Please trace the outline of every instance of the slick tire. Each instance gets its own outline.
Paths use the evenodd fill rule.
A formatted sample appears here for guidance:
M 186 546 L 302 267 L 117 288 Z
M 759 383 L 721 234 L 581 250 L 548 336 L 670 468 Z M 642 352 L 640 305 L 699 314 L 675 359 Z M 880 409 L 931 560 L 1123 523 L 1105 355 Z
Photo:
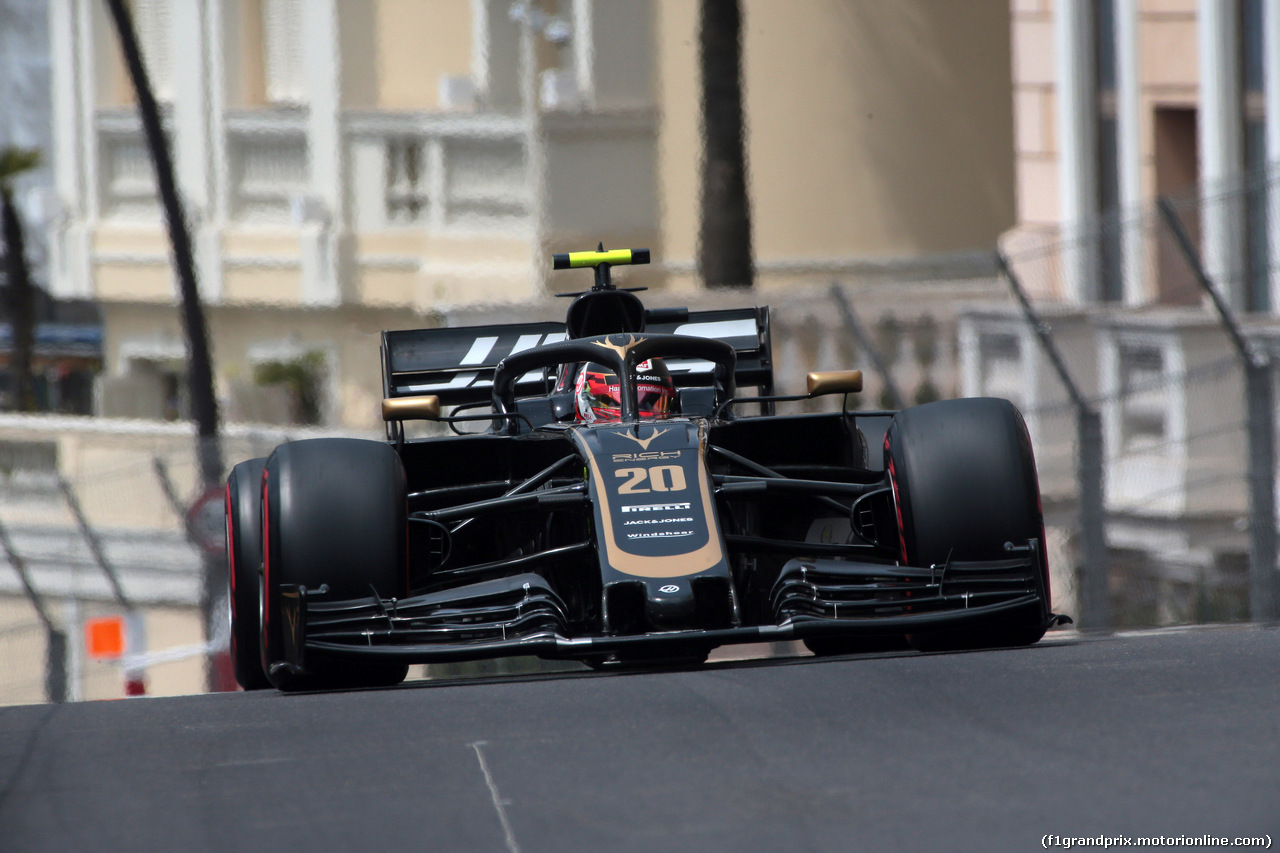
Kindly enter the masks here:
M 304 674 L 271 666 L 285 660 L 280 587 L 288 584 L 303 585 L 312 590 L 328 585 L 324 600 L 363 598 L 375 593 L 384 598 L 402 597 L 407 586 L 405 476 L 399 457 L 391 447 L 380 442 L 352 439 L 313 439 L 286 443 L 277 447 L 265 464 L 264 555 L 261 644 L 264 670 L 273 685 L 285 691 L 391 686 L 405 679 L 407 665 L 341 660 L 308 654 Z
M 1005 560 L 1004 542 L 1041 541 L 1041 604 L 981 627 L 957 631 L 908 634 L 908 642 L 918 650 L 933 651 L 1033 644 L 1043 636 L 1049 615 L 1049 583 L 1043 550 L 1044 532 L 1038 481 L 1031 444 L 1022 416 L 1010 401 L 988 397 L 939 401 L 896 413 L 886 436 L 886 460 L 900 515 L 902 560 L 906 565 L 926 567 L 952 560 Z
M 227 542 L 229 595 L 231 609 L 231 652 L 236 680 L 245 691 L 263 689 L 271 686 L 262 666 L 260 631 L 260 583 L 262 559 L 262 478 L 266 458 L 256 458 L 235 465 L 228 477 L 226 491 Z

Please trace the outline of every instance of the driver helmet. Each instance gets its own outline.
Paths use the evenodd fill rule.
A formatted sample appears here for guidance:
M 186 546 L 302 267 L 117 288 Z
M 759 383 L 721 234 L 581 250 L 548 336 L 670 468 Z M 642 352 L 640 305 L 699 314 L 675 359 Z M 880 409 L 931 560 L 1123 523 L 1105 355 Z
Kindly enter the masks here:
M 588 423 L 617 421 L 621 418 L 620 380 L 612 369 L 596 363 L 586 363 L 575 379 L 575 404 L 577 420 Z M 639 415 L 643 418 L 662 418 L 674 412 L 675 388 L 670 374 L 660 358 L 651 358 L 636 365 L 635 383 Z

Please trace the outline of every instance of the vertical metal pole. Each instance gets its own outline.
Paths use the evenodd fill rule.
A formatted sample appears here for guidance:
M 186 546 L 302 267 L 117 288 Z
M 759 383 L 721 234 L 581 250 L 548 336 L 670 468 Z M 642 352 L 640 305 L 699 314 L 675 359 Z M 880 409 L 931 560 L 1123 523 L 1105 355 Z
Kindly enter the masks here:
M 1100 415 L 1083 395 L 1067 369 L 1062 357 L 1049 334 L 1049 326 L 1037 316 L 1020 281 L 1001 252 L 996 252 L 996 263 L 1006 279 L 1042 349 L 1070 396 L 1077 415 L 1079 514 L 1081 533 L 1081 563 L 1079 573 L 1079 602 L 1081 609 L 1077 622 L 1081 630 L 1103 632 L 1111 629 L 1109 593 L 1109 553 L 1107 549 L 1104 468 L 1104 446 Z
M 84 629 L 80 603 L 75 597 L 69 597 L 64 604 L 64 620 L 65 632 L 71 637 L 76 641 L 68 643 L 66 659 L 67 679 L 68 683 L 67 702 L 83 701 L 84 661 L 83 645 Z
M 145 624 L 142 613 L 135 609 L 129 609 L 125 616 L 126 646 L 128 656 L 136 661 L 144 657 L 147 646 Z M 125 696 L 140 696 L 146 694 L 146 667 L 133 663 L 126 663 L 124 674 Z
M 1111 613 L 1109 583 L 1109 556 L 1106 545 L 1105 522 L 1104 446 L 1101 416 L 1087 406 L 1077 410 L 1079 502 L 1083 563 L 1079 581 L 1080 617 L 1078 621 L 1081 631 L 1105 631 L 1111 629 Z
M 1246 462 L 1249 468 L 1250 570 L 1250 614 L 1253 621 L 1268 624 L 1275 623 L 1280 616 L 1280 580 L 1276 573 L 1276 518 L 1275 497 L 1274 400 L 1270 359 L 1250 346 L 1230 308 L 1214 286 L 1204 267 L 1200 255 L 1167 198 L 1161 197 L 1157 203 L 1158 209 L 1174 237 L 1189 267 L 1214 307 L 1244 366 L 1248 445 Z
M 1276 571 L 1277 545 L 1275 493 L 1276 461 L 1275 457 L 1274 390 L 1270 365 L 1249 362 L 1245 370 L 1248 428 L 1248 470 L 1250 494 L 1251 533 L 1250 538 L 1250 603 L 1252 620 L 1265 624 L 1275 624 L 1280 616 L 1280 590 L 1276 590 L 1280 582 Z
M 17 574 L 27 597 L 45 628 L 47 639 L 45 669 L 45 687 L 46 697 L 49 702 L 60 703 L 65 702 L 67 697 L 66 656 L 68 646 L 66 634 L 55 625 L 45 608 L 43 601 L 32 584 L 25 561 L 14 547 L 3 524 L 0 524 L 0 547 Z
M 49 703 L 63 703 L 67 701 L 68 693 L 68 684 L 66 666 L 68 643 L 67 635 L 64 631 L 50 627 L 47 634 L 45 693 Z

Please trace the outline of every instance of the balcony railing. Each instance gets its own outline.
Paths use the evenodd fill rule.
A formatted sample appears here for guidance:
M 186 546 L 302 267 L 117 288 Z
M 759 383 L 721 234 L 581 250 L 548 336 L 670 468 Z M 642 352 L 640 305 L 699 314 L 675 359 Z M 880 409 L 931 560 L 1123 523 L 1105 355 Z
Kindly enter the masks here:
M 518 117 L 479 114 L 401 115 L 381 113 L 352 115 L 346 123 L 353 224 L 357 231 L 377 231 L 409 227 L 445 232 L 522 229 L 528 227 L 531 208 L 526 159 L 526 132 Z

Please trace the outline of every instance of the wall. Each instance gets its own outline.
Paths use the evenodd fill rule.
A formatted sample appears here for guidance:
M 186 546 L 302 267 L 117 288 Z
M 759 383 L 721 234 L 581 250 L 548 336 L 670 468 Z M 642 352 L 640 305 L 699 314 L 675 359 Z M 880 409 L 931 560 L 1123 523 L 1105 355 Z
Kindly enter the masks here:
M 744 0 L 744 67 L 754 241 L 758 265 L 793 258 L 865 258 L 937 253 L 991 244 L 1014 220 L 1012 126 L 1008 5 L 999 2 L 939 3 L 928 0 L 889 3 L 817 1 L 794 5 Z M 659 82 L 664 115 L 660 149 L 664 233 L 669 261 L 692 261 L 698 225 L 699 89 L 696 4 L 664 0 L 658 3 Z

